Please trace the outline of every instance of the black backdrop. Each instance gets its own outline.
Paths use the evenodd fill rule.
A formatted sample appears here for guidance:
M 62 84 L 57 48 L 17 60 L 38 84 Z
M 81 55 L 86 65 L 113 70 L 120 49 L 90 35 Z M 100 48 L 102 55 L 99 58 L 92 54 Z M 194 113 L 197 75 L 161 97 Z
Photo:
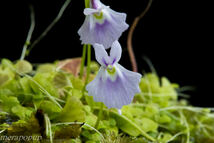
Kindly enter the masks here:
M 213 94 L 214 70 L 212 70 L 213 62 L 213 54 L 211 45 L 213 38 L 213 16 L 209 5 L 206 1 L 188 0 L 153 0 L 152 7 L 143 20 L 141 20 L 134 34 L 133 41 L 133 45 L 139 67 L 139 71 L 149 71 L 148 65 L 142 60 L 145 55 L 152 61 L 159 75 L 168 77 L 172 82 L 176 82 L 183 86 L 190 85 L 196 87 L 195 91 L 191 92 L 191 103 L 198 106 L 214 106 L 212 98 Z M 36 17 L 36 27 L 32 39 L 33 40 L 40 35 L 47 26 L 56 16 L 64 0 L 9 0 L 11 1 L 1 0 L 0 5 L 0 58 L 8 58 L 12 60 L 16 60 L 20 57 L 22 49 L 30 24 L 29 8 L 28 7 L 30 3 L 34 5 Z M 34 63 L 51 62 L 57 59 L 63 59 L 81 56 L 82 47 L 80 43 L 77 31 L 83 22 L 84 18 L 83 12 L 84 6 L 84 0 L 72 0 L 72 1 L 62 18 L 59 22 L 50 32 L 32 51 L 27 60 Z M 147 4 L 148 0 L 102 0 L 106 5 L 110 5 L 112 9 L 127 13 L 127 23 L 131 24 L 135 17 L 140 14 Z M 126 31 L 120 39 L 123 49 L 123 55 L 120 63 L 127 68 L 131 70 L 128 54 L 126 47 L 127 33 Z

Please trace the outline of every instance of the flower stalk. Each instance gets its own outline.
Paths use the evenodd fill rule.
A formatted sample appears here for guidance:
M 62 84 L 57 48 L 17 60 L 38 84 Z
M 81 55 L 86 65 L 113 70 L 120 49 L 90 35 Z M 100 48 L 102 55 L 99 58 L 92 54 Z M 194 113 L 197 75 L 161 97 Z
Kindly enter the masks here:
M 27 38 L 23 47 L 22 52 L 20 59 L 20 60 L 24 60 L 24 57 L 25 59 L 27 49 L 30 44 L 30 42 L 35 26 L 35 18 L 34 9 L 32 5 L 29 6 L 31 14 L 30 16 L 31 18 L 31 25 L 28 33 Z
M 104 104 L 102 103 L 101 102 L 100 109 L 98 115 L 98 117 L 95 125 L 95 129 L 96 129 L 100 126 L 99 125 L 103 112 Z
M 80 78 L 82 78 L 84 73 L 84 68 L 86 56 L 86 53 L 87 45 L 84 44 L 83 47 L 83 49 L 81 61 L 80 74 Z
M 85 8 L 89 8 L 90 6 L 90 0 L 85 0 Z
M 86 76 L 85 85 L 87 85 L 89 81 L 90 74 L 91 70 L 90 68 L 91 62 L 91 46 L 92 45 L 88 44 L 87 51 L 87 71 Z

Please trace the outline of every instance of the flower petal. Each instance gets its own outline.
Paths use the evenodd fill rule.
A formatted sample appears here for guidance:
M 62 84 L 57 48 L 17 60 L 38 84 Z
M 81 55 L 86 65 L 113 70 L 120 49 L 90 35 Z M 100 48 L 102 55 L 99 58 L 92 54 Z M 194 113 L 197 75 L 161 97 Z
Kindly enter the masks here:
M 127 100 L 127 98 L 126 97 L 124 98 L 123 96 L 127 96 L 127 95 L 121 83 L 121 79 L 119 78 L 117 78 L 117 80 L 113 82 L 112 80 L 108 79 L 105 81 L 102 80 L 102 76 L 97 76 L 92 82 L 87 85 L 86 89 L 91 97 L 92 95 L 94 100 L 94 101 L 98 102 L 102 102 L 109 108 L 116 108 L 121 109 L 123 105 L 129 104 L 130 103 L 132 99 Z M 101 75 L 105 73 L 100 73 Z
M 141 80 L 142 75 L 138 73 L 130 71 L 126 69 L 122 66 L 120 64 L 116 64 L 116 65 L 120 70 L 123 76 L 127 81 L 125 81 L 129 83 L 130 84 L 126 84 L 127 88 L 125 88 L 136 92 L 137 93 L 141 92 L 140 91 L 139 84 Z
M 110 56 L 112 66 L 113 64 L 118 62 L 120 60 L 122 52 L 122 49 L 120 43 L 117 41 L 113 42 L 113 43 L 111 47 Z
M 84 12 L 85 15 L 89 15 L 93 14 L 100 11 L 98 11 L 98 10 L 90 8 L 86 8 L 85 7 Z
M 97 43 L 101 44 L 107 49 L 111 46 L 113 42 L 119 39 L 119 38 L 126 29 L 127 31 L 128 25 L 125 21 L 126 19 L 126 14 L 117 12 L 112 10 L 111 9 L 100 2 L 100 8 L 94 10 L 90 8 L 86 8 L 84 12 L 87 16 L 85 21 L 81 28 L 79 29 L 78 34 L 80 35 L 80 39 L 82 42 L 82 44 L 93 44 Z M 93 13 L 96 11 L 97 11 L 97 15 L 101 15 L 101 17 L 96 17 L 96 14 Z
M 108 66 L 109 62 L 109 57 L 103 45 L 99 44 L 95 43 L 97 44 L 93 44 L 95 45 L 93 46 L 95 51 L 96 60 L 103 66 Z
M 109 108 L 116 108 L 121 109 L 123 105 L 127 105 L 131 103 L 136 93 L 140 92 L 139 85 L 140 80 L 141 76 L 140 74 L 129 71 L 124 68 L 118 64 L 116 64 L 118 72 L 121 72 L 121 76 L 120 74 L 118 74 L 117 79 L 113 81 L 109 78 L 105 79 L 106 77 L 106 73 L 104 68 L 102 66 L 96 77 L 92 82 L 87 85 L 86 90 L 88 91 L 89 95 L 93 97 L 96 102 L 102 102 Z M 104 78 L 105 80 L 102 79 Z
M 126 17 L 126 15 L 121 13 L 120 15 L 119 13 L 115 14 L 116 15 L 110 13 L 108 14 L 109 16 L 103 12 L 105 18 L 103 23 L 96 23 L 95 27 L 94 28 L 94 34 L 93 36 L 96 43 L 103 44 L 106 49 L 107 49 L 111 46 L 114 41 L 119 40 L 120 37 L 124 31 L 128 29 L 128 25 L 125 22 L 124 17 Z M 108 10 L 107 12 L 109 12 Z
M 101 4 L 100 0 L 91 0 L 91 7 L 95 9 L 98 9 L 101 5 Z

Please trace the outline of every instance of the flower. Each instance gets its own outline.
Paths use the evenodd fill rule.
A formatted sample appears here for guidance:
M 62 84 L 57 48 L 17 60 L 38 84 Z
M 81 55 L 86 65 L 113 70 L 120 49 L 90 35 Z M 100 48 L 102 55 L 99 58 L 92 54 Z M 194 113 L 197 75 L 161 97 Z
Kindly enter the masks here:
M 89 44 L 94 45 L 95 43 L 102 44 L 105 48 L 106 49 L 110 47 L 114 41 L 118 40 L 124 31 L 128 29 L 128 23 L 127 25 L 125 21 L 126 19 L 126 15 L 125 13 L 121 13 L 114 11 L 100 2 L 100 0 L 90 0 L 89 8 L 85 8 L 84 13 L 86 16 L 85 20 L 83 24 L 79 30 L 78 33 L 80 35 L 80 39 L 82 42 L 82 44 Z
M 86 89 L 91 97 L 92 95 L 94 99 L 97 102 L 102 102 L 109 108 L 114 108 L 121 109 L 123 105 L 127 105 L 131 103 L 135 94 L 140 92 L 139 85 L 140 80 L 142 76 L 138 73 L 133 72 L 126 69 L 119 64 L 118 63 L 121 57 L 122 50 L 120 45 L 118 41 L 114 41 L 116 42 L 113 42 L 112 47 L 110 52 L 110 56 L 109 57 L 103 45 L 97 44 L 94 45 L 96 59 L 99 63 L 101 66 L 97 75 L 94 80 L 87 85 Z

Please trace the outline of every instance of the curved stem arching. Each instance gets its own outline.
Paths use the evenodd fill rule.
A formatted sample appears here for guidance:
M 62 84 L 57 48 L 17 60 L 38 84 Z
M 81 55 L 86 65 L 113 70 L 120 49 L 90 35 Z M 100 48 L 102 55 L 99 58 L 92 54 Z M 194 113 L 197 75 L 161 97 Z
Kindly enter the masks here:
M 152 2 L 152 0 L 149 0 L 149 1 L 146 8 L 145 9 L 138 17 L 136 17 L 132 25 L 131 26 L 128 34 L 127 45 L 128 50 L 132 66 L 132 70 L 135 72 L 139 71 L 138 70 L 137 64 L 135 56 L 132 45 L 132 42 L 133 34 L 137 25 L 139 22 L 145 15 L 148 11 L 151 6 Z

